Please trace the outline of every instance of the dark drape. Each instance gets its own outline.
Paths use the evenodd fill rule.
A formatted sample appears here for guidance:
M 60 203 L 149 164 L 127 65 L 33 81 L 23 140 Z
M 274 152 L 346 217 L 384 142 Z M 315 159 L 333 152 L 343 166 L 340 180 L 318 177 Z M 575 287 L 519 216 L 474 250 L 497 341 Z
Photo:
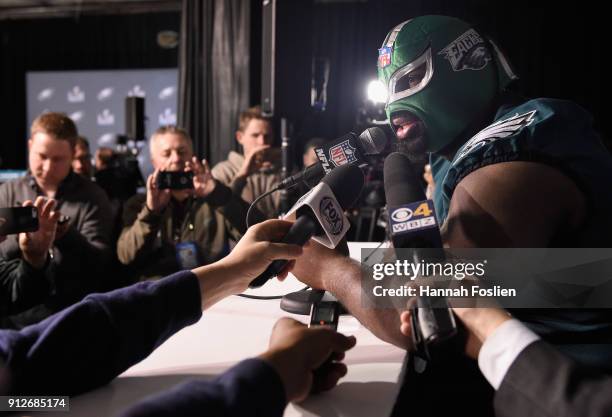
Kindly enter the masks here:
M 207 159 L 213 164 L 226 158 L 228 152 L 236 147 L 234 136 L 239 112 L 249 105 L 250 19 L 250 2 L 242 0 L 183 0 L 181 38 L 181 46 L 179 58 L 179 124 L 188 130 L 194 139 L 196 155 Z
M 210 120 L 212 72 L 210 60 L 212 45 L 214 0 L 204 0 L 198 1 L 184 0 L 182 8 L 180 45 L 179 56 L 179 88 L 178 123 L 189 131 L 194 141 L 194 150 L 199 157 L 208 156 L 210 152 Z

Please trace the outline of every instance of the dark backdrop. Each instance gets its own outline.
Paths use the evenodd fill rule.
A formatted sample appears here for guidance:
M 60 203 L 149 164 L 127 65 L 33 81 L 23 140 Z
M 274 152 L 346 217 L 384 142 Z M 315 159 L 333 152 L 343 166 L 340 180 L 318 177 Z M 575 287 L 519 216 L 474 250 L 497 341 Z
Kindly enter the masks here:
M 103 16 L 82 16 L 78 18 L 64 18 L 0 21 L 0 114 L 2 118 L 2 129 L 0 143 L 0 155 L 3 161 L 1 168 L 26 168 L 26 141 L 28 134 L 26 127 L 26 96 L 25 75 L 27 71 L 150 68 L 177 67 L 177 49 L 162 49 L 157 45 L 156 36 L 160 30 L 179 30 L 180 13 L 152 13 L 147 15 Z
M 355 117 L 357 109 L 364 100 L 367 82 L 376 77 L 377 50 L 389 29 L 408 18 L 424 14 L 447 14 L 468 20 L 490 34 L 507 53 L 521 78 L 521 89 L 527 95 L 566 98 L 577 102 L 593 113 L 595 122 L 609 145 L 612 134 L 610 126 L 606 123 L 607 109 L 605 98 L 609 92 L 608 67 L 609 41 L 607 15 L 595 1 L 584 1 L 579 3 L 517 0 L 510 2 L 483 0 L 372 0 L 360 2 L 315 1 L 312 14 L 299 15 L 299 36 L 310 37 L 314 54 L 328 57 L 331 63 L 327 110 L 323 113 L 313 113 L 304 103 L 303 98 L 295 96 L 297 84 L 311 81 L 295 79 L 294 74 L 302 68 L 278 74 L 278 81 L 283 87 L 279 92 L 284 98 L 278 101 L 298 106 L 302 117 L 296 118 L 297 132 L 303 137 L 318 135 L 331 138 L 355 128 Z M 300 62 L 304 48 L 288 48 L 282 58 L 283 62 Z M 297 36 L 287 13 L 279 35 L 284 38 Z M 309 20 L 312 29 L 309 34 L 303 30 L 305 20 Z M 287 109 L 278 109 L 278 113 L 296 113 Z M 292 3 L 297 0 L 278 0 Z
M 506 51 L 519 74 L 523 91 L 528 95 L 573 99 L 593 113 L 597 125 L 609 145 L 612 131 L 606 121 L 606 97 L 610 91 L 608 75 L 609 41 L 607 15 L 595 1 L 581 1 L 579 7 L 574 3 L 518 0 L 511 2 L 480 0 L 375 0 L 356 2 L 328 2 L 308 0 L 278 0 L 298 5 L 299 14 L 285 7 L 280 15 L 279 36 L 283 38 L 283 69 L 276 76 L 284 108 L 277 108 L 278 115 L 290 115 L 301 137 L 317 135 L 332 138 L 355 128 L 355 114 L 365 97 L 366 83 L 376 75 L 377 49 L 390 28 L 409 17 L 429 13 L 449 14 L 474 22 L 493 36 Z M 156 33 L 161 30 L 179 30 L 180 13 L 115 16 L 83 16 L 77 19 L 62 18 L 12 21 L 0 21 L 0 113 L 3 117 L 0 155 L 4 161 L 2 168 L 25 168 L 26 115 L 25 110 L 25 72 L 29 70 L 58 70 L 173 67 L 177 65 L 177 49 L 163 50 L 156 45 Z M 312 112 L 308 105 L 309 71 L 306 53 L 329 57 L 331 63 L 327 110 L 321 114 Z M 258 103 L 260 98 L 261 0 L 252 0 L 251 59 L 251 104 Z M 292 47 L 291 39 L 298 42 Z

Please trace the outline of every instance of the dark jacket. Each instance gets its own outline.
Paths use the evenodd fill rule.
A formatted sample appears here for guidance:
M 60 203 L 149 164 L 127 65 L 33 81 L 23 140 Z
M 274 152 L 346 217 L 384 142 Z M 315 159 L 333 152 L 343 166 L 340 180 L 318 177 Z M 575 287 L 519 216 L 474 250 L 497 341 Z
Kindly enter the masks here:
M 592 369 L 581 366 L 545 342 L 539 341 L 529 345 L 523 350 L 510 367 L 495 395 L 495 409 L 497 417 L 513 416 L 530 417 L 595 417 L 612 416 L 612 378 Z
M 182 269 L 177 260 L 176 243 L 194 242 L 198 250 L 199 263 L 206 264 L 213 262 L 226 255 L 246 230 L 246 213 L 249 205 L 232 193 L 230 189 L 218 182 L 213 192 L 205 198 L 189 198 L 182 207 L 173 199 L 161 214 L 151 212 L 146 206 L 146 195 L 140 194 L 133 197 L 125 204 L 123 215 L 123 228 L 117 244 L 117 254 L 120 262 L 131 267 L 135 276 L 138 276 L 141 280 L 158 278 Z M 177 210 L 182 210 L 184 214 L 181 220 L 177 215 Z M 261 220 L 262 214 L 258 213 L 256 217 Z
M 200 286 L 192 272 L 185 271 L 161 280 L 144 282 L 107 293 L 90 295 L 81 302 L 37 324 L 20 331 L 0 331 L 0 395 L 56 395 L 73 396 L 103 385 L 146 357 L 157 347 L 179 330 L 198 321 L 201 316 Z M 250 359 L 240 363 L 211 381 L 193 380 L 144 400 L 127 411 L 123 416 L 184 416 L 207 415 L 281 417 L 286 403 L 284 388 L 276 371 L 263 360 Z
M 19 328 L 38 321 L 52 313 L 83 298 L 86 294 L 96 290 L 101 286 L 101 280 L 110 278 L 103 272 L 113 256 L 110 239 L 112 228 L 111 211 L 108 200 L 104 192 L 90 180 L 71 172 L 60 185 L 55 197 L 58 203 L 57 208 L 62 214 L 70 217 L 68 230 L 63 236 L 55 241 L 52 249 L 54 261 L 57 267 L 55 286 L 50 290 L 52 298 L 44 301 L 47 307 L 24 312 L 12 318 L 12 327 Z M 17 206 L 28 199 L 34 201 L 37 196 L 44 195 L 31 175 L 23 178 L 7 182 L 0 186 L 0 207 Z M 0 244 L 0 257 L 8 260 L 22 257 L 16 234 Z
M 18 259 L 7 261 L 0 259 L 0 324 L 3 318 L 23 311 L 41 303 L 48 297 L 50 288 L 52 284 L 53 274 L 52 272 L 54 268 L 50 260 L 43 269 L 36 269 L 32 267 L 24 260 Z

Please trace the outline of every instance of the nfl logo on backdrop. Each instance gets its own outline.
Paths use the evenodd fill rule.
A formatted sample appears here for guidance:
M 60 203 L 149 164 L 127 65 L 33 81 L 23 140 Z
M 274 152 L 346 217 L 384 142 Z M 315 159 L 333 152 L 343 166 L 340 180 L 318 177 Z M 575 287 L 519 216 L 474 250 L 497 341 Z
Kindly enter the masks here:
M 379 53 L 378 64 L 380 68 L 384 68 L 389 65 L 391 64 L 391 56 L 392 48 L 390 47 L 384 47 L 379 49 Z
M 329 153 L 332 161 L 337 167 L 346 164 L 351 164 L 357 161 L 355 154 L 356 149 L 350 145 L 349 141 L 347 140 L 330 148 Z

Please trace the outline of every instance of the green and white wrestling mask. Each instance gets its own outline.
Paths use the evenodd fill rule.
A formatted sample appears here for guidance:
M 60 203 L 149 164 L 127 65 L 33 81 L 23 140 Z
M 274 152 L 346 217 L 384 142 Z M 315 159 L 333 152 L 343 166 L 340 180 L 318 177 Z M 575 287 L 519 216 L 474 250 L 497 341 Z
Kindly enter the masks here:
M 470 124 L 488 110 L 496 96 L 516 78 L 505 58 L 493 43 L 487 40 L 468 24 L 456 18 L 432 15 L 419 17 L 403 22 L 390 31 L 379 51 L 378 66 L 378 77 L 388 89 L 386 113 L 399 141 L 405 143 L 407 151 L 415 153 L 437 152 L 460 137 Z

